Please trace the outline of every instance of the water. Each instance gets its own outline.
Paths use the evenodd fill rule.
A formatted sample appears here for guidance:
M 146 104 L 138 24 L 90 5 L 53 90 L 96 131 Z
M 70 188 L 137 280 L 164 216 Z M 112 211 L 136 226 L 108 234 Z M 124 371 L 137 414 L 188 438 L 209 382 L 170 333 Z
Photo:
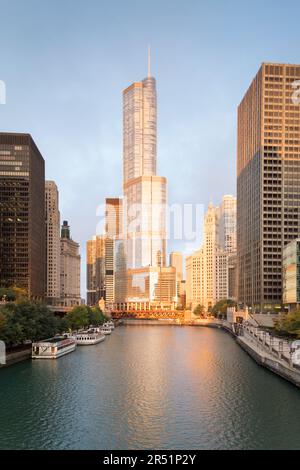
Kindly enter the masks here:
M 209 328 L 160 326 L 122 326 L 98 346 L 82 347 L 56 361 L 28 361 L 0 371 L 0 449 L 280 449 L 300 449 L 300 390 L 259 366 L 223 331 Z

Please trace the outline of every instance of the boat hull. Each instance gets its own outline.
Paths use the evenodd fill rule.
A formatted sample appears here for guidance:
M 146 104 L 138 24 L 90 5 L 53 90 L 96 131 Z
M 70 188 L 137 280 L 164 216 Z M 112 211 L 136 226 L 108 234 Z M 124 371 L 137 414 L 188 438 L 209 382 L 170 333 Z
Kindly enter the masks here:
M 52 355 L 51 354 L 37 355 L 32 354 L 32 359 L 56 359 L 74 351 L 76 348 L 76 343 L 74 343 L 60 350 L 56 353 Z
M 98 338 L 92 339 L 87 339 L 77 340 L 77 345 L 80 346 L 86 346 L 99 344 L 99 343 L 104 341 L 105 340 L 105 336 L 103 336 Z

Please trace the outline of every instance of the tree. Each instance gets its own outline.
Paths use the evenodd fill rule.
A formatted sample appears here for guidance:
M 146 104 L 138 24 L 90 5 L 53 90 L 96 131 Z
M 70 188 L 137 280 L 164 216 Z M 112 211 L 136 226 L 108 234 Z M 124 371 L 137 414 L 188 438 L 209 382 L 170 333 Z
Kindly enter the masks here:
M 194 315 L 202 317 L 204 317 L 205 310 L 204 306 L 200 305 L 198 305 L 194 310 L 194 312 L 193 310 Z
M 7 304 L 0 310 L 0 339 L 4 341 L 9 345 L 20 344 L 24 342 L 25 340 L 36 341 L 48 338 L 53 336 L 61 330 L 61 320 L 52 313 L 46 306 L 41 303 L 36 302 L 32 302 L 28 300 L 21 300 L 17 302 Z
M 278 333 L 291 335 L 295 337 L 300 338 L 300 310 L 298 310 L 282 316 L 281 316 L 279 320 L 275 321 L 275 329 Z
M 218 316 L 219 314 L 226 315 L 227 313 L 227 308 L 230 307 L 236 307 L 236 302 L 235 302 L 230 299 L 224 299 L 219 301 L 218 301 L 211 310 L 211 312 L 214 316 Z
M 10 302 L 27 298 L 27 294 L 26 289 L 21 288 L 14 286 L 10 287 L 1 287 L 0 290 L 0 300 L 4 299 L 6 301 Z
M 89 307 L 83 305 L 81 306 L 77 306 L 72 309 L 66 316 L 66 318 L 68 325 L 71 330 L 77 330 L 83 328 L 88 327 L 90 323 L 89 308 Z
M 101 309 L 97 306 L 96 306 L 92 308 L 88 307 L 89 320 L 89 324 L 93 326 L 98 326 L 103 324 L 104 322 L 105 324 L 106 319 Z

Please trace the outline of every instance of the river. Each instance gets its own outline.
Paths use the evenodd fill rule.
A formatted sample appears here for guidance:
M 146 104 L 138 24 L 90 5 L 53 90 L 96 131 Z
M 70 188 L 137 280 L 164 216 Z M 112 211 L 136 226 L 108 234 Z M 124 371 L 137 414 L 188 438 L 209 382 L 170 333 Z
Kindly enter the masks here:
M 232 337 L 218 329 L 198 327 L 156 326 L 120 326 L 102 343 L 96 346 L 78 347 L 76 351 L 55 361 L 28 361 L 0 370 L 0 449 L 255 449 L 300 449 L 300 390 L 272 373 L 260 367 L 237 345 Z

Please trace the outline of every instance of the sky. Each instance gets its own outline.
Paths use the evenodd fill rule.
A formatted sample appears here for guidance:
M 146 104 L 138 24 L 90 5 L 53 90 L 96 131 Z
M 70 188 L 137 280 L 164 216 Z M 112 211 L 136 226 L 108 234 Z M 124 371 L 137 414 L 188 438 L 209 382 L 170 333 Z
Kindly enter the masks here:
M 95 234 L 98 223 L 97 207 L 104 203 L 104 197 L 122 196 L 122 90 L 133 82 L 143 79 L 147 74 L 147 47 L 151 44 L 152 74 L 157 80 L 158 98 L 158 174 L 167 177 L 169 204 L 198 204 L 206 208 L 210 200 L 218 206 L 224 194 L 236 194 L 236 135 L 237 107 L 262 62 L 300 63 L 300 2 L 292 0 L 153 0 L 145 2 L 128 0 L 0 0 L 0 80 L 6 84 L 6 105 L 0 104 L 0 132 L 30 132 L 46 161 L 46 178 L 55 181 L 59 188 L 61 218 L 70 222 L 72 237 L 81 244 L 82 264 L 82 295 L 85 295 L 85 242 Z M 195 242 L 169 240 L 168 251 L 181 250 L 187 254 L 196 248 Z

